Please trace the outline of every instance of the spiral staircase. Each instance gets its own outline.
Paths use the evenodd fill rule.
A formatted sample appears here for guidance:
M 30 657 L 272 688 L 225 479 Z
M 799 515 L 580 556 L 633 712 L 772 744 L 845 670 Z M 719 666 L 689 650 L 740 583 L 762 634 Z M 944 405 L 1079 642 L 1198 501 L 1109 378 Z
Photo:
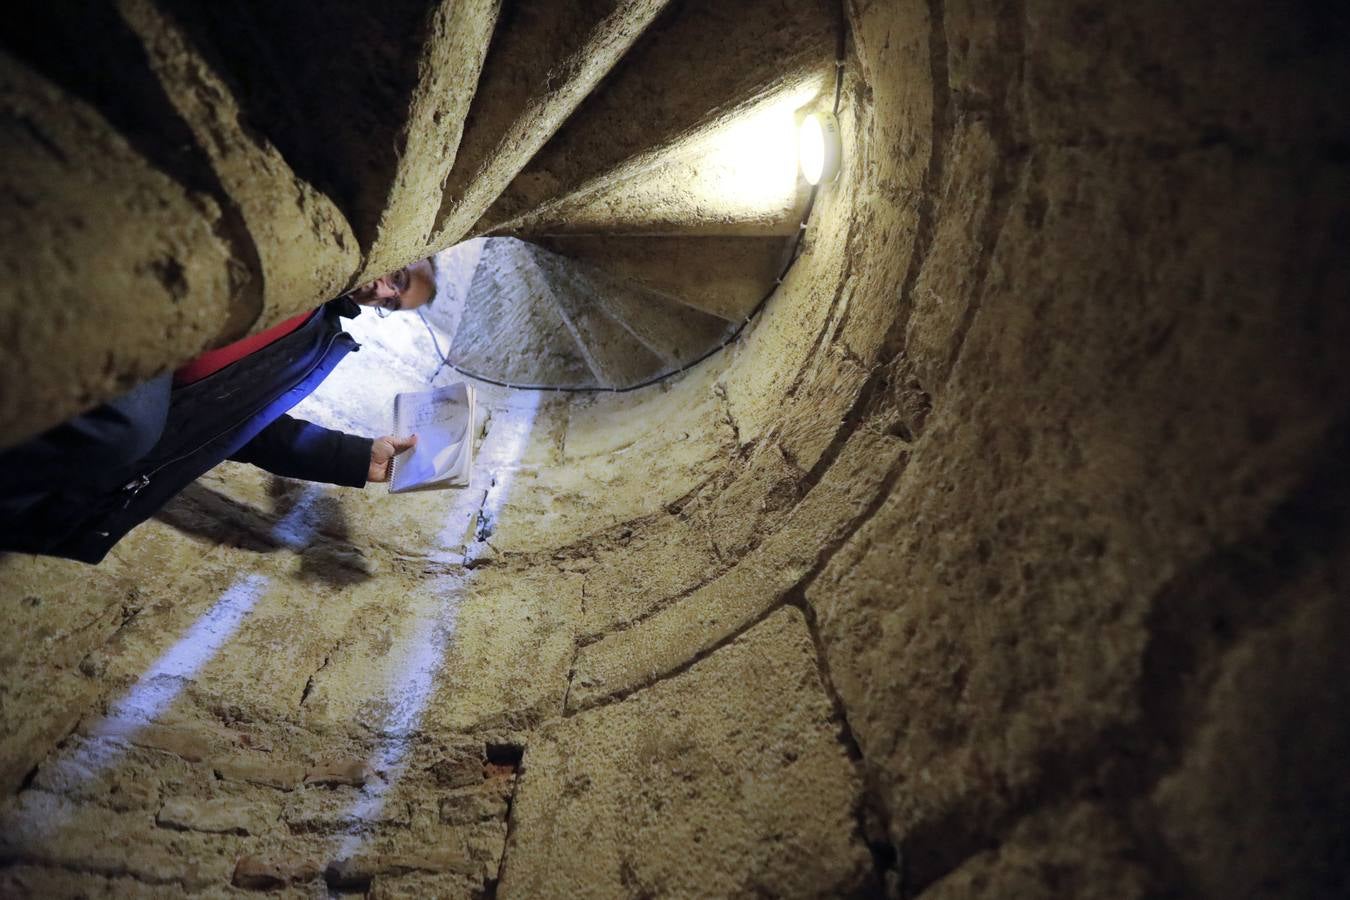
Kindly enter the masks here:
M 672 3 L 643 20 L 645 30 L 547 139 L 543 127 L 526 133 L 514 122 L 500 136 L 482 126 L 497 105 L 507 107 L 505 77 L 519 84 L 516 62 L 541 43 L 530 29 L 544 29 L 544 20 L 500 18 L 466 122 L 461 155 L 450 171 L 436 234 L 437 243 L 488 234 L 447 359 L 462 372 L 502 384 L 552 388 L 620 390 L 644 385 L 687 367 L 719 349 L 768 296 L 789 261 L 809 195 L 784 149 L 791 149 L 791 115 L 832 88 L 837 24 L 830 3 L 784 4 Z M 502 182 L 506 161 L 523 163 L 494 198 L 487 188 Z M 773 164 L 777 180 L 735 194 Z M 639 4 L 607 4 L 592 11 L 636 13 Z M 574 23 L 592 42 L 606 36 L 588 21 Z
M 26 406 L 3 410 L 12 434 L 28 432 L 202 349 L 263 327 L 379 275 L 475 236 L 488 238 L 448 359 L 463 372 L 514 386 L 615 390 L 649 383 L 717 351 L 771 291 L 789 258 L 810 194 L 791 166 L 793 114 L 833 96 L 841 14 L 830 0 L 588 0 L 574 3 L 468 2 L 364 4 L 193 4 L 177 0 L 126 0 L 80 11 L 57 4 L 17 12 L 5 40 L 8 91 L 27 97 L 57 88 L 57 104 L 25 111 L 26 121 L 77 168 L 84 153 L 104 184 L 170 177 L 160 193 L 186 191 L 190 203 L 145 214 L 129 200 L 125 233 L 175 237 L 173 249 L 149 251 L 115 285 L 74 247 L 72 263 L 50 275 L 79 285 L 85 316 L 66 325 L 98 341 L 111 318 L 160 336 L 155 344 L 127 340 L 84 368 L 35 367 L 44 350 L 11 362 L 35 386 Z M 94 134 L 66 146 L 56 122 L 70 103 Z M 134 323 L 124 315 L 127 292 L 143 298 Z M 82 51 L 50 54 L 53 37 Z M 14 327 L 39 336 L 47 331 L 25 319 Z M 14 254 L 29 253 L 16 235 Z
M 499 19 L 446 186 L 432 245 L 486 235 L 446 360 L 465 375 L 509 386 L 574 390 L 623 390 L 652 383 L 718 351 L 772 291 L 791 258 L 809 196 L 783 149 L 791 147 L 791 115 L 832 88 L 836 23 L 827 2 L 794 5 L 674 3 L 645 20 L 645 30 L 548 138 L 544 125 L 529 131 L 521 122 L 542 113 L 518 96 L 521 76 L 541 77 L 538 69 L 518 65 L 546 43 L 538 36 L 553 21 L 510 13 Z M 691 77 L 706 61 L 706 44 L 714 32 L 726 43 L 718 59 L 727 70 Z M 607 35 L 589 20 L 571 23 L 587 47 Z M 491 128 L 495 110 L 520 107 L 523 112 L 504 127 Z M 638 4 L 610 4 L 592 11 L 635 12 Z M 637 108 L 656 115 L 635 130 L 631 121 Z M 731 71 L 745 57 L 761 60 L 757 70 Z M 560 59 L 543 74 L 545 86 L 565 66 Z M 559 106 L 582 90 L 556 89 Z M 764 184 L 763 169 L 776 163 L 776 179 Z M 738 184 L 762 183 L 735 197 Z M 495 197 L 490 190 L 512 175 Z

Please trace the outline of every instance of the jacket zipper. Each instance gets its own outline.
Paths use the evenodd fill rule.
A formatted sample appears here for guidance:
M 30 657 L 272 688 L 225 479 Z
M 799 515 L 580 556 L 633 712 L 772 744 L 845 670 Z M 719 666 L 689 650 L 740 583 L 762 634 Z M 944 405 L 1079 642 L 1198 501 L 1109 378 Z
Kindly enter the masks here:
M 121 488 L 127 496 L 121 508 L 126 509 L 143 489 L 148 486 L 152 478 L 165 468 L 193 455 L 231 431 L 248 421 L 257 412 L 255 411 L 219 431 L 195 447 L 163 462 L 148 472 L 138 476 Z M 339 336 L 348 333 L 340 329 L 336 333 L 330 336 L 321 353 L 315 361 L 293 384 L 290 390 L 310 376 L 324 361 Z

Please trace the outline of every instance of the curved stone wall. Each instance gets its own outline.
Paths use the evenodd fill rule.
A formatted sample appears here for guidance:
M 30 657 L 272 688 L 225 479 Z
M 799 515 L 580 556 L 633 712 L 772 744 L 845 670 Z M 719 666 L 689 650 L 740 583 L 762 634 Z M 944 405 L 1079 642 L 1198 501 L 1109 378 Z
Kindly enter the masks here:
M 474 491 L 406 497 L 296 485 L 229 463 L 210 474 L 94 570 L 46 561 L 0 558 L 14 637 L 5 652 L 6 887 L 37 894 L 91 890 L 359 887 L 385 897 L 496 891 L 503 896 L 1340 896 L 1350 871 L 1338 831 L 1350 804 L 1345 774 L 1347 485 L 1347 221 L 1346 23 L 1310 4 L 1291 8 L 854 1 L 842 112 L 846 167 L 818 201 L 803 256 L 744 339 L 679 379 L 631 394 L 588 397 L 483 390 L 488 421 Z M 356 383 L 418 384 L 403 344 L 372 329 L 369 348 L 344 365 Z M 312 414 L 339 422 L 352 393 L 333 383 L 312 402 Z

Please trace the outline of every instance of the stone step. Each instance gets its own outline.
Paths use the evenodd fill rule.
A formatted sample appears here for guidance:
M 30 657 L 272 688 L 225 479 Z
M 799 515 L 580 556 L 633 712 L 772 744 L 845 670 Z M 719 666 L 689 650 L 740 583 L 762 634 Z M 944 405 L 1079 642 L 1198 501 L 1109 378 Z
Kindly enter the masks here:
M 790 243 L 783 237 L 682 237 L 567 236 L 534 239 L 540 246 L 693 308 L 728 321 L 742 321 L 774 287 Z
M 672 7 L 519 174 L 474 229 L 478 234 L 491 231 L 565 196 L 593 193 L 604 185 L 625 181 L 654 168 L 763 104 L 803 102 L 833 84 L 837 13 L 829 0 L 789 3 L 766 3 L 761 0 L 695 0 Z
M 451 62 L 435 29 L 445 27 L 448 19 L 467 19 L 485 2 L 447 3 L 328 4 L 312 0 L 289 3 L 210 4 L 137 0 L 117 5 L 129 19 L 146 19 L 146 11 L 158 7 L 182 34 L 181 46 L 170 58 L 190 81 L 193 71 L 210 67 L 238 110 L 222 109 L 212 124 L 216 131 L 197 137 L 202 147 L 231 146 L 238 130 L 286 161 L 301 182 L 309 184 L 343 211 L 360 245 L 347 240 L 345 248 L 356 253 L 369 249 L 379 233 L 392 187 L 408 173 L 408 165 L 429 162 L 418 135 L 409 146 L 407 135 L 431 116 L 425 108 L 425 90 L 441 83 L 422 84 L 425 62 L 445 60 L 448 79 L 473 70 L 472 54 L 465 52 Z M 147 35 L 146 46 L 151 57 L 168 48 L 157 35 Z M 342 246 L 336 235 L 316 221 L 315 232 L 334 246 Z M 258 191 L 279 201 L 296 191 Z M 435 100 L 453 105 L 453 98 L 445 93 Z M 310 254 L 293 247 L 297 261 Z M 216 86 L 204 90 L 209 105 Z M 466 31 L 487 36 L 480 25 Z M 438 55 L 424 58 L 423 47 Z
M 582 2 L 543 4 L 515 4 L 500 18 L 464 127 L 456 161 L 447 178 L 431 246 L 444 248 L 461 240 L 507 185 L 624 54 L 666 4 L 668 0 L 586 0 Z
M 609 316 L 603 307 L 595 301 L 596 287 L 576 270 L 575 264 L 543 249 L 526 245 L 538 266 L 548 279 L 561 316 L 593 374 L 601 385 L 612 388 L 629 387 L 658 376 L 668 368 L 663 359 L 650 350 L 619 322 Z
M 500 9 L 501 0 L 442 0 L 430 15 L 426 41 L 421 48 L 417 82 L 408 104 L 406 122 L 395 139 L 402 143 L 361 274 L 354 281 L 363 284 L 440 249 L 430 244 L 439 204 L 427 200 L 440 197 L 444 182 L 457 157 L 465 122 Z
M 454 364 L 481 376 L 510 384 L 585 387 L 597 386 L 593 376 L 560 315 L 548 281 L 520 242 L 510 239 L 493 239 L 485 243 L 466 299 L 464 314 L 447 355 Z
M 675 301 L 670 298 L 618 278 L 588 264 L 571 261 L 569 268 L 573 276 L 585 278 L 591 285 L 594 302 L 612 319 L 618 322 L 644 346 L 659 357 L 672 369 L 691 363 L 711 349 L 720 345 L 730 335 L 731 327 L 727 321 Z
M 656 169 L 633 174 L 628 180 L 605 183 L 593 192 L 568 195 L 492 233 L 526 238 L 565 234 L 709 237 L 788 236 L 797 230 L 810 195 L 810 186 L 797 176 L 796 160 L 777 153 L 765 167 L 733 137 L 725 153 L 720 147 L 692 157 L 670 159 Z M 789 128 L 778 127 L 779 139 L 771 145 L 796 147 Z
M 360 261 L 357 239 L 347 217 L 352 204 L 341 205 L 295 169 L 277 146 L 244 125 L 251 101 L 247 94 L 235 95 L 230 71 L 217 70 L 214 60 L 198 51 L 195 32 L 159 10 L 147 0 L 130 0 L 120 8 L 129 28 L 137 35 L 164 92 L 205 153 L 218 182 L 237 209 L 248 232 L 254 236 L 264 303 L 252 322 L 253 329 L 264 328 L 334 297 L 349 285 Z M 241 52 L 223 57 L 238 64 Z M 191 19 L 197 29 L 206 27 L 205 20 Z

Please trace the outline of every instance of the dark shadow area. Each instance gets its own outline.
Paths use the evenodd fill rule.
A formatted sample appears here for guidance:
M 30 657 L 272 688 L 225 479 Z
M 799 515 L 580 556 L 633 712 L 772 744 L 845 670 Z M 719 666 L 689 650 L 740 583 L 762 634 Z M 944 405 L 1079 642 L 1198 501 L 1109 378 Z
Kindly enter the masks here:
M 31 1 L 6 8 L 4 29 L 0 30 L 0 46 L 47 79 L 95 108 L 145 159 L 189 189 L 220 197 L 223 193 L 205 155 L 200 151 L 190 130 L 161 87 L 138 37 L 131 31 L 112 4 Z
M 1205 895 L 1186 859 L 1166 839 L 1152 800 L 1160 782 L 1179 769 L 1205 723 L 1227 653 L 1245 636 L 1271 628 L 1294 615 L 1303 600 L 1296 586 L 1333 576 L 1350 532 L 1350 472 L 1343 463 L 1350 451 L 1350 424 L 1331 432 L 1325 451 L 1302 482 L 1257 531 L 1218 548 L 1167 583 L 1153 599 L 1138 702 L 1142 714 L 1135 724 L 1110 728 L 1086 748 L 1048 750 L 1038 761 L 1039 779 L 1029 788 L 1002 794 L 976 794 L 947 813 L 912 829 L 901 847 L 906 898 L 916 896 L 978 854 L 1000 848 L 1020 821 L 1038 810 L 1077 803 L 1098 803 L 1111 810 L 1116 821 L 1130 823 L 1131 855 L 1143 861 L 1155 879 L 1156 897 L 1188 897 Z M 1343 761 L 1350 757 L 1350 722 L 1343 714 L 1350 691 L 1344 680 L 1317 681 L 1293 664 L 1269 674 L 1264 696 L 1246 695 L 1265 730 L 1230 750 L 1238 771 L 1262 772 L 1267 792 L 1233 814 L 1233 831 L 1263 834 L 1264 844 L 1243 855 L 1252 879 L 1260 878 L 1261 896 L 1314 897 L 1345 896 L 1350 857 L 1340 829 L 1350 818 L 1350 782 L 1343 777 Z M 1339 636 L 1350 637 L 1350 616 L 1343 611 L 1324 624 Z M 1278 747 L 1278 760 L 1260 756 Z M 1324 667 L 1333 672 L 1340 663 L 1329 660 Z
M 306 2 L 270 3 L 259 0 L 229 4 L 204 4 L 187 0 L 169 0 L 159 5 L 177 21 L 212 67 L 231 86 L 246 125 L 274 144 L 298 176 L 330 196 L 347 216 L 362 246 L 369 246 L 396 168 L 410 97 L 417 83 L 420 50 L 424 42 L 431 8 L 427 3 L 402 0 L 371 4 Z
M 307 505 L 293 523 L 281 524 L 296 508 L 303 494 L 297 483 L 274 477 L 268 489 L 275 505 L 271 513 L 266 513 L 214 491 L 199 482 L 192 483 L 159 511 L 154 518 L 181 532 L 213 543 L 264 554 L 288 547 L 301 555 L 301 580 L 322 582 L 337 587 L 349 586 L 373 578 L 363 553 L 349 542 L 348 526 L 340 504 L 333 497 L 321 496 Z
M 190 192 L 204 194 L 215 200 L 221 214 L 214 227 L 240 264 L 230 267 L 235 317 L 225 324 L 223 334 L 236 334 L 261 311 L 261 266 L 252 236 L 237 205 L 220 182 L 210 160 L 164 90 L 139 39 L 111 3 L 29 2 L 6 9 L 4 29 L 0 29 L 0 47 L 66 92 L 89 104 L 151 165 Z M 180 273 L 171 268 L 159 274 L 162 279 L 175 279 L 186 290 Z

